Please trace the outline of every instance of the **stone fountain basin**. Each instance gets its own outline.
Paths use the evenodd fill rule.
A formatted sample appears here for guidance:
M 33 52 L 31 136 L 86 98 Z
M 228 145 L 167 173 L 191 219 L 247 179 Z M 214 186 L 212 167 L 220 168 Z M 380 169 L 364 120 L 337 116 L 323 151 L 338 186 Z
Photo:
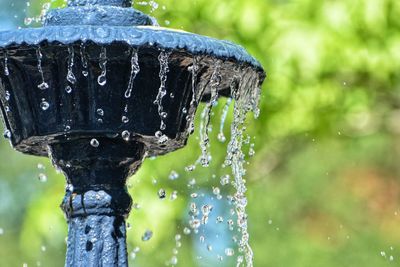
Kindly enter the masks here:
M 129 27 L 61 26 L 48 26 L 41 28 L 0 33 L 1 65 L 5 69 L 4 58 L 7 57 L 8 76 L 0 71 L 0 90 L 1 110 L 6 126 L 12 133 L 10 140 L 15 149 L 24 153 L 47 157 L 49 144 L 85 138 L 121 138 L 122 131 L 129 131 L 131 135 L 130 141 L 143 143 L 150 156 L 168 153 L 184 146 L 188 137 L 188 130 L 187 116 L 192 116 L 199 101 L 209 99 L 210 91 L 208 85 L 216 60 L 220 61 L 221 83 L 218 88 L 220 95 L 231 96 L 231 85 L 235 68 L 238 73 L 251 70 L 258 76 L 260 85 L 265 76 L 260 64 L 241 47 L 228 42 L 189 33 L 148 26 Z M 162 132 L 170 139 L 161 145 L 155 133 L 160 130 L 160 119 L 157 108 L 154 103 L 160 86 L 160 64 L 158 57 L 161 51 L 171 52 L 166 85 L 167 94 L 162 101 L 163 109 L 169 116 L 165 119 L 166 129 Z M 132 48 L 137 49 L 139 61 L 140 71 L 135 79 L 132 95 L 129 99 L 124 97 L 131 74 L 131 56 Z M 75 56 L 73 70 L 77 80 L 70 94 L 66 93 L 69 54 L 68 47 L 73 47 Z M 103 86 L 98 84 L 97 79 L 101 72 L 99 65 L 101 48 L 107 48 L 107 83 Z M 193 63 L 194 56 L 200 56 L 199 70 L 195 78 L 196 107 L 190 105 L 193 97 L 192 90 L 192 74 L 189 68 Z M 36 87 L 42 82 L 36 51 L 39 46 L 43 55 L 42 64 L 44 79 L 49 85 L 49 89 L 41 90 Z M 83 75 L 80 51 L 83 43 L 88 63 L 88 78 Z M 121 119 L 127 104 L 129 122 L 123 123 Z M 43 98 L 50 104 L 48 110 L 42 110 L 40 105 Z M 104 116 L 98 116 L 96 109 L 104 110 Z M 10 96 L 8 101 L 6 90 Z

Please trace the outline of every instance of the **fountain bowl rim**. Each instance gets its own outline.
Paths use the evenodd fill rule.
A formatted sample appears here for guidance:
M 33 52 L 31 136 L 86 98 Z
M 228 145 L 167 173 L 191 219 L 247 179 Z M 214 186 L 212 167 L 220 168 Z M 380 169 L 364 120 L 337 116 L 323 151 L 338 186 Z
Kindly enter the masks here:
M 78 42 L 93 42 L 100 45 L 108 45 L 117 42 L 125 43 L 131 46 L 153 46 L 160 49 L 171 50 L 182 49 L 191 54 L 198 55 L 202 54 L 214 57 L 220 59 L 232 59 L 240 63 L 246 63 L 256 68 L 258 72 L 264 72 L 261 64 L 242 47 L 229 41 L 221 40 L 184 31 L 151 26 L 135 26 L 131 27 L 121 26 L 96 26 L 84 25 L 82 26 L 48 26 L 40 28 L 24 28 L 17 30 L 4 31 L 0 32 L 0 50 L 15 49 L 21 46 L 38 46 L 43 43 L 60 43 L 65 45 L 69 45 Z

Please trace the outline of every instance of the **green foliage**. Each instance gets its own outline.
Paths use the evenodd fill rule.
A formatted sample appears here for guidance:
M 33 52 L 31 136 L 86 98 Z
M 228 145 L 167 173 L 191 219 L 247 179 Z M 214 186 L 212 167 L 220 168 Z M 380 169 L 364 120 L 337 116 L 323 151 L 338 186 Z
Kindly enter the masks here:
M 260 104 L 262 112 L 258 120 L 248 118 L 248 132 L 254 139 L 257 154 L 250 160 L 247 176 L 251 243 L 255 253 L 255 266 L 276 267 L 340 266 L 363 267 L 390 266 L 399 262 L 400 234 L 399 226 L 400 172 L 398 161 L 400 154 L 400 20 L 400 2 L 396 0 L 222 0 L 216 1 L 158 0 L 160 8 L 153 13 L 161 25 L 233 41 L 242 45 L 262 63 L 268 74 Z M 62 214 L 57 208 L 63 194 L 63 176 L 54 172 L 46 159 L 39 159 L 16 154 L 3 139 L 0 143 L 0 226 L 5 233 L 0 236 L 0 266 L 21 266 L 24 261 L 33 267 L 38 260 L 45 266 L 60 266 L 64 258 L 66 229 Z M 213 119 L 212 145 L 213 165 L 207 169 L 198 169 L 194 174 L 185 172 L 184 167 L 194 163 L 200 152 L 195 132 L 186 148 L 155 160 L 147 160 L 137 175 L 130 180 L 130 191 L 135 201 L 141 204 L 142 209 L 133 211 L 130 218 L 129 247 L 141 246 L 141 250 L 134 262 L 138 266 L 162 266 L 172 255 L 175 234 L 187 225 L 186 213 L 190 198 L 187 183 L 195 175 L 200 189 L 210 191 L 214 175 L 218 178 L 228 170 L 219 168 L 227 149 L 215 139 L 224 100 L 220 100 Z M 203 266 L 193 248 L 193 240 L 199 236 L 183 236 L 183 244 L 179 254 L 180 266 Z M 156 195 L 161 186 L 169 193 L 177 189 L 179 197 L 176 201 L 160 201 Z M 38 162 L 45 163 L 48 182 L 42 183 L 35 179 L 40 171 L 35 167 Z M 154 230 L 154 238 L 146 244 L 140 240 L 141 234 L 148 228 Z M 35 1 L 27 11 L 30 16 L 39 14 L 42 1 Z M 180 173 L 179 179 L 174 181 L 167 179 L 171 169 Z M 136 3 L 135 7 L 147 12 L 151 9 Z M 231 112 L 226 125 L 233 119 Z M 157 184 L 152 183 L 152 178 L 157 178 Z M 61 0 L 51 5 L 61 5 Z M 229 126 L 224 130 L 229 136 Z M 234 266 L 227 263 L 219 266 Z

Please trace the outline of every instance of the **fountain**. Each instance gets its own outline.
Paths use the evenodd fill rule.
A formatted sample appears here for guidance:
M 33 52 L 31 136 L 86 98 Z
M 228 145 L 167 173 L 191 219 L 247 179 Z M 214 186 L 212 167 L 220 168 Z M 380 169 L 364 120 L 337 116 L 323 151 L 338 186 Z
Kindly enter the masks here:
M 235 120 L 227 161 L 232 167 L 236 180 L 238 221 L 245 219 L 245 199 L 241 172 L 240 135 L 245 114 L 249 110 L 257 111 L 259 88 L 265 77 L 264 71 L 258 62 L 241 47 L 231 43 L 189 33 L 159 27 L 153 18 L 131 8 L 131 0 L 69 0 L 67 8 L 50 10 L 46 15 L 43 28 L 29 28 L 0 33 L 0 60 L 3 71 L 0 71 L 0 107 L 6 130 L 4 135 L 16 150 L 31 155 L 50 157 L 54 166 L 62 171 L 67 179 L 66 194 L 61 205 L 68 222 L 67 254 L 65 266 L 127 266 L 126 234 L 125 219 L 129 214 L 132 202 L 126 188 L 126 178 L 134 174 L 146 157 L 162 155 L 183 147 L 194 128 L 194 115 L 200 102 L 207 101 L 202 130 L 202 150 L 201 165 L 207 166 L 208 119 L 213 105 L 219 96 L 231 96 L 235 101 Z M 241 247 L 243 251 L 249 250 L 247 226 L 238 224 L 242 231 Z M 245 260 L 251 265 L 251 252 Z

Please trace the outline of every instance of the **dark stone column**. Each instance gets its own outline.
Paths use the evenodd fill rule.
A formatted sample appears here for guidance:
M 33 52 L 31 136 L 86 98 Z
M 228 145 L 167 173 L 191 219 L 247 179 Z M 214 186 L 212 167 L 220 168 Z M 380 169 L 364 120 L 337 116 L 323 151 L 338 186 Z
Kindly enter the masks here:
M 129 175 L 134 173 L 139 166 L 144 156 L 144 144 L 114 139 L 102 138 L 97 140 L 98 146 L 90 145 L 91 139 L 81 139 L 52 145 L 50 149 L 53 162 L 56 166 L 62 169 L 66 176 L 67 180 L 66 194 L 61 205 L 68 222 L 68 231 L 67 254 L 65 266 L 81 267 L 119 267 L 128 266 L 126 243 L 126 233 L 125 220 L 130 212 L 132 201 L 126 187 L 126 180 Z

